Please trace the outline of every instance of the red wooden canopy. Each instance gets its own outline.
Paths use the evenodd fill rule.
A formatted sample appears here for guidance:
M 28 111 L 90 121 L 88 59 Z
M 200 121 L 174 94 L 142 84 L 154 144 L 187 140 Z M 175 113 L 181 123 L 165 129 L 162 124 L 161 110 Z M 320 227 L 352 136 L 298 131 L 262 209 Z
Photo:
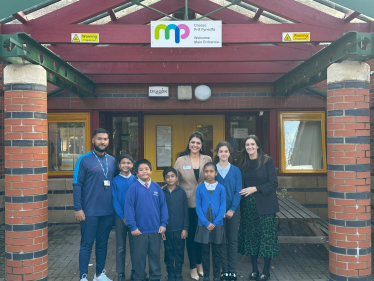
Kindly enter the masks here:
M 0 24 L 0 34 L 12 34 L 18 32 L 25 32 L 42 44 L 51 44 L 50 49 L 77 68 L 99 83 L 211 83 L 272 82 L 324 47 L 319 43 L 330 43 L 349 31 L 374 32 L 374 22 L 365 22 L 351 23 L 359 14 L 352 11 L 341 19 L 293 0 L 242 0 L 242 3 L 256 7 L 257 11 L 252 18 L 241 13 L 227 8 L 209 16 L 213 20 L 221 20 L 224 24 L 222 28 L 223 47 L 202 49 L 183 48 L 179 49 L 157 49 L 149 47 L 150 39 L 150 29 L 149 22 L 160 19 L 163 15 L 145 8 L 141 9 L 118 18 L 112 9 L 131 2 L 130 0 L 81 0 L 29 21 L 25 15 L 18 13 L 13 15 L 22 24 Z M 222 7 L 218 4 L 208 0 L 188 0 L 188 9 L 204 15 Z M 169 15 L 177 12 L 185 6 L 185 0 L 162 0 L 150 6 Z M 100 45 L 71 44 L 71 33 L 100 33 Z M 282 32 L 294 32 L 311 32 L 311 43 L 282 43 Z M 107 24 L 78 24 L 107 11 L 111 19 Z M 264 12 L 270 13 L 290 22 L 288 23 L 266 23 L 262 21 Z

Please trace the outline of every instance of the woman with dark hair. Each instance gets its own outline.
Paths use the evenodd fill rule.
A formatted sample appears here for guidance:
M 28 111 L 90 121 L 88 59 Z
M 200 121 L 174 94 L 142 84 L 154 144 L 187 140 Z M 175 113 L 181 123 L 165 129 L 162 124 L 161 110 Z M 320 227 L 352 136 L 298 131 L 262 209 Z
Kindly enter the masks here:
M 222 281 L 237 280 L 236 270 L 238 247 L 238 231 L 240 215 L 240 210 L 239 206 L 241 198 L 240 192 L 242 188 L 242 178 L 240 169 L 230 163 L 231 161 L 231 154 L 230 156 L 231 147 L 230 143 L 223 141 L 217 144 L 215 151 L 214 164 L 215 162 L 218 172 L 216 178 L 215 178 L 217 182 L 225 187 L 226 201 L 226 212 L 223 221 L 223 225 L 225 232 L 226 239 L 222 247 L 221 257 L 222 259 L 221 265 L 222 269 L 221 278 Z
M 180 187 L 186 192 L 189 209 L 189 226 L 188 237 L 186 241 L 187 250 L 190 264 L 190 270 L 191 278 L 195 280 L 199 280 L 199 275 L 203 277 L 202 258 L 202 253 L 201 244 L 194 241 L 198 219 L 196 211 L 196 200 L 195 195 L 196 189 L 199 184 L 203 183 L 205 179 L 203 171 L 203 168 L 205 164 L 212 161 L 210 156 L 203 155 L 204 136 L 199 132 L 194 132 L 190 137 L 186 149 L 180 155 L 175 164 L 174 168 L 177 170 Z
M 240 193 L 243 197 L 241 201 L 241 214 L 238 240 L 239 240 L 238 252 L 243 255 L 251 255 L 252 271 L 249 277 L 249 280 L 265 281 L 270 279 L 270 267 L 271 259 L 279 254 L 276 214 L 279 210 L 278 199 L 277 200 L 276 190 L 278 186 L 278 180 L 274 164 L 272 159 L 262 151 L 259 139 L 254 135 L 249 135 L 245 141 L 245 146 L 238 156 L 238 165 L 241 170 L 244 184 Z M 257 264 L 258 257 L 264 257 L 264 266 L 262 274 L 260 276 Z

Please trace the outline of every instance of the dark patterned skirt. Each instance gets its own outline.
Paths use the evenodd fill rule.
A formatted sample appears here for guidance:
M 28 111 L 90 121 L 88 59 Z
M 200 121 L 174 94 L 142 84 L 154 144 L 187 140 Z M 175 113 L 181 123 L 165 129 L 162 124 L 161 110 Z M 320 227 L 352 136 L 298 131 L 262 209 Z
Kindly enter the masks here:
M 278 256 L 279 253 L 278 236 L 276 214 L 259 215 L 257 211 L 256 202 L 253 194 L 246 197 L 242 197 L 241 202 L 241 214 L 238 239 L 238 252 L 243 255 L 258 256 L 258 257 L 271 258 Z

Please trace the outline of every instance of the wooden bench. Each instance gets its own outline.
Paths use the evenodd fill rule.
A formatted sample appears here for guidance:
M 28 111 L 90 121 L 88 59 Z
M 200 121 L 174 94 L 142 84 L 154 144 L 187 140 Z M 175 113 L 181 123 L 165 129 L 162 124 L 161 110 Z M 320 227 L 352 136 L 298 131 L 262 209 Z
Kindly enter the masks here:
M 279 243 L 291 243 L 314 244 L 324 244 L 327 249 L 328 235 L 327 237 L 328 226 L 327 221 L 324 225 L 321 221 L 320 217 L 315 214 L 294 200 L 290 198 L 278 198 L 279 203 L 280 211 L 276 214 L 278 223 L 288 223 L 292 234 L 292 236 L 278 236 Z M 293 222 L 298 223 L 303 230 L 308 236 L 298 236 L 294 229 Z M 324 231 L 326 234 L 325 236 Z

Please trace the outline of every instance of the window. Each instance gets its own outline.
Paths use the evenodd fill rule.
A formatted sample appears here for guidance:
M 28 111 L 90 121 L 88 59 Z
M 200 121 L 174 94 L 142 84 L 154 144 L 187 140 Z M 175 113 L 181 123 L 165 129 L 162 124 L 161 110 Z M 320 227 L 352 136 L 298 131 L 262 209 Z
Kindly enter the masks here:
M 73 173 L 76 162 L 79 157 L 90 150 L 91 146 L 90 129 L 90 113 L 49 113 L 47 119 L 48 117 L 48 175 L 72 175 Z
M 327 171 L 326 166 L 325 130 L 325 112 L 319 111 L 308 111 L 304 112 L 279 112 L 280 144 L 280 159 L 281 171 L 284 173 L 319 173 Z
M 244 142 L 246 138 L 250 135 L 256 135 L 257 125 L 257 115 L 251 115 L 249 116 L 230 116 L 230 141 L 232 148 L 231 154 L 234 158 L 235 152 L 242 150 L 245 146 Z

